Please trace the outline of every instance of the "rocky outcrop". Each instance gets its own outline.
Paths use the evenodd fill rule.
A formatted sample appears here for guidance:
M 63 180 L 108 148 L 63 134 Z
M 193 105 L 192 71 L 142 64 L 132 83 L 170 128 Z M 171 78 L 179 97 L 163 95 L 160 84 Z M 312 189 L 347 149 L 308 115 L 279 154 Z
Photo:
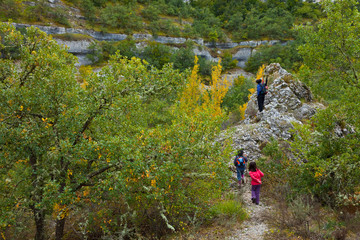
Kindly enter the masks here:
M 153 35 L 145 33 L 132 34 L 131 37 L 137 41 L 144 41 L 149 40 L 164 44 L 169 44 L 176 45 L 183 44 L 187 41 L 193 41 L 201 48 L 196 48 L 193 50 L 196 55 L 203 57 L 208 60 L 217 62 L 220 58 L 213 57 L 206 48 L 217 48 L 221 53 L 221 50 L 239 47 L 239 48 L 235 54 L 233 54 L 233 59 L 238 60 L 238 66 L 244 68 L 247 61 L 255 51 L 255 48 L 261 45 L 266 45 L 281 44 L 280 40 L 275 40 L 232 42 L 230 41 L 222 43 L 204 42 L 202 38 L 195 39 L 176 37 L 158 36 L 154 37 Z M 33 26 L 38 28 L 48 34 L 59 35 L 69 33 L 80 34 L 90 36 L 93 40 L 102 41 L 121 41 L 126 39 L 130 36 L 128 34 L 107 33 L 84 29 L 48 26 L 13 23 L 16 28 L 21 28 Z M 56 40 L 61 44 L 67 45 L 71 49 L 68 51 L 75 54 L 78 56 L 88 54 L 88 50 L 83 48 L 87 45 L 89 45 L 89 41 L 67 41 L 63 44 L 62 40 Z M 80 57 L 85 58 L 85 55 Z M 83 60 L 82 63 L 86 64 Z
M 271 41 L 265 40 L 261 40 L 257 41 L 250 41 L 234 42 L 230 42 L 232 41 L 222 43 L 220 42 L 215 43 L 209 42 L 205 42 L 204 44 L 205 46 L 210 48 L 227 49 L 234 48 L 240 46 L 246 46 L 254 48 L 261 45 L 272 45 L 280 43 L 282 43 L 278 40 L 269 40 Z
M 324 109 L 323 105 L 314 101 L 310 90 L 305 84 L 297 80 L 289 73 L 278 64 L 271 64 L 265 68 L 265 73 L 269 74 L 269 86 L 268 93 L 265 98 L 265 108 L 263 112 L 258 112 L 256 91 L 251 97 L 245 112 L 245 120 L 241 121 L 238 125 L 223 133 L 221 139 L 232 138 L 234 149 L 243 149 L 248 155 L 250 160 L 257 160 L 261 155 L 261 151 L 264 146 L 273 139 L 284 140 L 288 140 L 292 137 L 290 131 L 294 126 L 294 124 L 302 124 L 303 121 L 310 118 L 316 113 L 318 109 Z
M 241 48 L 233 55 L 233 59 L 236 59 L 238 61 L 237 66 L 244 68 L 246 63 L 251 56 L 253 52 L 253 50 L 252 48 L 244 47 L 246 48 Z
M 201 48 L 194 48 L 193 50 L 194 54 L 200 57 L 205 58 L 205 59 L 210 61 L 217 62 L 219 61 L 219 58 L 216 58 L 212 57 L 212 56 L 208 50 Z
M 92 41 L 85 40 L 77 41 L 66 41 L 59 39 L 55 39 L 59 45 L 62 45 L 66 47 L 68 51 L 68 52 L 72 53 L 76 55 L 85 55 L 92 52 L 89 48 L 92 43 Z

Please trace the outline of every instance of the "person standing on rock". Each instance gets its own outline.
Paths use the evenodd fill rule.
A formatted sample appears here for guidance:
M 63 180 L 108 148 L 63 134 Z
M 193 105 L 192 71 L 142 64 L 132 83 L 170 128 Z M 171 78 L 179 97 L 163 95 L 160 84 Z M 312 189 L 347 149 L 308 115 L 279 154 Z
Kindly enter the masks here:
M 258 168 L 257 170 L 256 162 L 251 162 L 249 165 L 249 174 L 252 180 L 251 181 L 251 192 L 252 196 L 251 198 L 253 203 L 254 203 L 259 206 L 260 190 L 262 182 L 261 179 L 264 175 Z
M 257 79 L 256 82 L 258 84 L 257 87 L 257 99 L 259 112 L 262 112 L 264 107 L 265 96 L 267 93 L 267 85 L 268 79 L 266 75 L 266 82 L 264 83 L 265 82 L 261 79 Z
M 236 167 L 237 173 L 237 177 L 239 186 L 241 186 L 242 182 L 245 182 L 244 177 L 244 173 L 246 168 L 246 164 L 248 161 L 246 153 L 245 155 L 243 150 L 239 150 L 237 155 L 236 156 L 234 160 L 234 164 Z

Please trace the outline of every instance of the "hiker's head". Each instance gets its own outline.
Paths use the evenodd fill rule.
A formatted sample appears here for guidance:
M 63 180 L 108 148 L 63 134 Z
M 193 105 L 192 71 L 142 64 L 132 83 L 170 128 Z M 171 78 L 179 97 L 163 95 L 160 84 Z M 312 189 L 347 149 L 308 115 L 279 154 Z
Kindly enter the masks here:
M 238 150 L 237 155 L 239 156 L 243 156 L 244 152 L 243 150 Z
M 256 163 L 257 162 L 253 161 L 251 163 L 250 161 L 249 167 L 249 171 L 254 172 L 255 172 L 257 168 Z
M 261 79 L 257 79 L 256 82 L 258 84 L 259 84 L 263 81 Z

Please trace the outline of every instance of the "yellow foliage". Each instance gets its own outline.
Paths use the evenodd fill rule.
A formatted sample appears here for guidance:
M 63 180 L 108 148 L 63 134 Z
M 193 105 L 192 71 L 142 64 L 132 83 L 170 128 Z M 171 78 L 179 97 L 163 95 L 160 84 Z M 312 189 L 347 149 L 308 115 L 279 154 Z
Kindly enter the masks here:
M 93 73 L 91 66 L 81 66 L 79 69 L 78 81 L 82 84 L 79 85 L 84 89 L 86 89 L 86 87 L 88 84 L 89 83 L 85 80 Z
M 152 180 L 151 181 L 151 186 L 156 187 L 156 180 L 154 179 Z
M 241 119 L 242 121 L 245 117 L 245 111 L 247 107 L 247 104 L 249 103 L 246 103 L 240 106 L 239 105 L 239 110 L 241 117 Z M 248 96 L 248 101 L 249 101 L 251 96 L 255 91 L 255 89 L 253 88 L 247 90 L 251 93 Z
M 256 75 L 256 79 L 262 79 L 264 74 L 265 66 L 265 64 L 263 64 L 258 70 L 257 74 Z
M 182 109 L 186 112 L 190 114 L 194 112 L 208 112 L 214 117 L 222 115 L 221 104 L 228 90 L 230 83 L 227 79 L 221 79 L 221 66 L 219 61 L 217 66 L 212 67 L 211 86 L 206 86 L 201 83 L 201 80 L 198 75 L 199 66 L 197 63 L 199 58 L 195 57 L 195 65 L 193 69 L 188 83 L 185 88 L 180 100 L 180 105 Z
M 200 86 L 201 82 L 198 76 L 199 67 L 198 63 L 197 65 L 198 59 L 196 55 L 195 58 L 194 62 L 195 64 L 193 69 L 192 70 L 190 78 L 188 83 L 186 86 L 180 101 L 181 101 L 181 103 L 182 107 L 189 108 L 195 108 L 199 101 L 201 92 L 200 91 Z
M 68 216 L 69 212 L 69 210 L 67 206 L 63 204 L 56 203 L 53 208 L 54 211 L 53 214 L 54 217 L 57 218 L 63 219 Z
M 244 104 L 240 106 L 239 105 L 239 110 L 241 118 L 242 121 L 245 117 L 245 111 L 247 107 L 247 103 Z

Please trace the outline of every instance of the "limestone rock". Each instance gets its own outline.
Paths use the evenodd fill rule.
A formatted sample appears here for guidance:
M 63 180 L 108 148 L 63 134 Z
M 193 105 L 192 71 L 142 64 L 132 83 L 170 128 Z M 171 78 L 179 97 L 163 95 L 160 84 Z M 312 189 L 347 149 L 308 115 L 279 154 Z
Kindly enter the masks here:
M 67 46 L 68 52 L 75 54 L 87 54 L 93 52 L 89 48 L 92 43 L 92 41 L 83 40 L 81 41 L 66 41 L 59 39 L 55 39 L 59 45 Z
M 243 149 L 248 155 L 249 160 L 258 160 L 261 156 L 261 151 L 271 139 L 288 140 L 292 137 L 290 130 L 294 127 L 294 123 L 301 124 L 305 119 L 309 119 L 316 113 L 318 109 L 324 109 L 323 105 L 313 101 L 313 97 L 308 87 L 303 83 L 297 80 L 289 73 L 278 64 L 273 63 L 266 67 L 265 73 L 269 74 L 268 93 L 265 98 L 265 106 L 264 111 L 260 113 L 257 106 L 257 96 L 256 91 L 251 97 L 245 112 L 245 119 L 236 126 L 224 132 L 220 138 L 225 139 L 232 138 L 234 149 Z M 228 164 L 232 167 L 232 159 Z
M 233 59 L 239 60 L 238 61 L 238 66 L 244 68 L 247 61 L 250 57 L 252 54 L 252 48 L 250 48 L 244 47 L 246 48 L 241 48 L 233 55 Z

